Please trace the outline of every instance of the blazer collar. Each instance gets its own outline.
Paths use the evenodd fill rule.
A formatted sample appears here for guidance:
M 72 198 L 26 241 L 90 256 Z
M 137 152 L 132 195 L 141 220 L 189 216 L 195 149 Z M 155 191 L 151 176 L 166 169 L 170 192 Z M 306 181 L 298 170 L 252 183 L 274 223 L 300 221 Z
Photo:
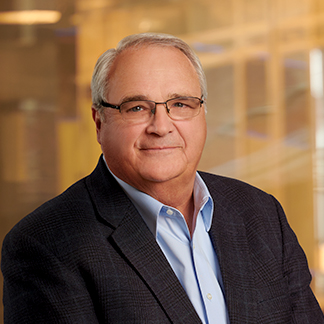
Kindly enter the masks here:
M 108 170 L 103 159 L 103 155 L 101 155 L 98 163 L 95 169 L 86 179 L 86 183 L 90 195 L 100 217 L 113 228 L 117 228 L 127 211 L 134 208 L 132 204 L 118 184 L 116 180 Z

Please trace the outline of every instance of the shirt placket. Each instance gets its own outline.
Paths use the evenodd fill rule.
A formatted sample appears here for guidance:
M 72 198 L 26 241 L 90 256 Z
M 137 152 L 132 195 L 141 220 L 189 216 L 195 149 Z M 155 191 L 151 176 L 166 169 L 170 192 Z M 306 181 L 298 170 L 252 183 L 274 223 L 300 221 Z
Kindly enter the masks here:
M 224 324 L 228 323 L 228 319 L 227 310 L 223 293 L 219 283 L 213 270 L 210 264 L 207 259 L 205 254 L 200 245 L 199 236 L 203 233 L 195 233 L 191 242 L 192 250 L 193 261 L 200 291 L 205 308 L 206 313 L 209 320 L 208 323 Z M 197 221 L 201 221 L 199 217 Z M 204 235 L 208 235 L 207 231 Z

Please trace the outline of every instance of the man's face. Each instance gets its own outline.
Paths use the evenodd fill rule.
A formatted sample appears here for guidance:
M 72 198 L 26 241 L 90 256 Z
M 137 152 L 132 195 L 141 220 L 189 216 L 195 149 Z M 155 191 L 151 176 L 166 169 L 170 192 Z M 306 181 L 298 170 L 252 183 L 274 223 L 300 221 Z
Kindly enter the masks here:
M 93 110 L 93 117 L 96 123 L 98 141 L 101 145 L 108 166 L 115 175 L 129 184 L 149 194 L 150 186 L 159 183 L 173 182 L 178 184 L 192 182 L 202 152 L 206 137 L 206 126 L 204 108 L 202 107 L 198 116 L 188 120 L 175 121 L 170 118 L 164 105 L 157 105 L 155 114 L 147 123 L 133 124 L 123 120 L 119 110 L 108 108 L 104 111 L 105 116 L 104 121 L 100 121 L 99 113 Z M 127 98 L 142 98 L 159 102 L 164 102 L 172 97 L 187 96 L 201 97 L 201 92 L 198 77 L 193 66 L 186 56 L 179 50 L 171 47 L 151 46 L 135 49 L 128 49 L 121 53 L 114 63 L 110 78 L 109 88 L 106 94 L 107 101 L 112 104 L 119 105 Z

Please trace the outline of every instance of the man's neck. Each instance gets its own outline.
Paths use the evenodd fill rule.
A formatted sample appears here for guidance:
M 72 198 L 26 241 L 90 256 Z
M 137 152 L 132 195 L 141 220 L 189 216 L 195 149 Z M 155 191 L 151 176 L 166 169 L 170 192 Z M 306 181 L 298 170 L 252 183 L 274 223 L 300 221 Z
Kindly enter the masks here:
M 105 159 L 106 167 L 117 177 L 138 190 L 143 192 L 165 205 L 175 208 L 181 212 L 185 219 L 191 235 L 191 237 L 194 230 L 194 223 L 195 225 L 194 216 L 195 218 L 194 212 L 195 210 L 193 193 L 196 173 L 187 176 L 183 175 L 179 177 L 162 182 L 154 181 L 150 181 L 142 179 L 132 179 L 132 181 L 128 181 L 121 176 L 112 172 L 107 164 Z
M 193 217 L 194 219 L 194 200 L 193 193 L 194 183 L 195 177 L 186 183 L 182 182 L 179 185 L 176 180 L 165 183 L 151 183 L 147 186 L 138 189 L 142 191 L 164 204 L 175 208 L 181 212 L 185 219 L 189 230 L 191 235 L 192 235 L 194 228 L 193 223 L 194 225 Z

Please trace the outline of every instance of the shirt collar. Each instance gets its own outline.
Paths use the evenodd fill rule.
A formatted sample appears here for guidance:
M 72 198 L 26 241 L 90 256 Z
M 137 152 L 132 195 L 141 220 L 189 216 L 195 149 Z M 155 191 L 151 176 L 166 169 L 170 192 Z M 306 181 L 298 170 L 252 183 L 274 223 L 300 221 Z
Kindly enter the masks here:
M 167 206 L 163 204 L 146 193 L 142 192 L 123 181 L 113 174 L 106 163 L 108 169 L 133 203 L 140 214 L 155 237 L 156 239 L 157 222 L 157 218 L 161 210 L 164 206 L 169 208 L 174 209 L 172 206 Z M 213 209 L 213 201 L 207 187 L 205 183 L 197 171 L 194 186 L 194 195 L 195 215 L 200 218 L 200 211 L 207 232 L 209 231 L 212 223 Z

